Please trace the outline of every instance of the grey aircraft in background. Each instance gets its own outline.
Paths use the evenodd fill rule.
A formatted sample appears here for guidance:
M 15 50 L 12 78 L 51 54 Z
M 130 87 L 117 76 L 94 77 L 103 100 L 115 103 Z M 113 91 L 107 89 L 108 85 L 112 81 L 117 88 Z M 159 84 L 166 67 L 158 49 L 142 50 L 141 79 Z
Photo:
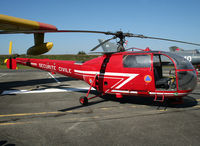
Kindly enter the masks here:
M 169 47 L 171 53 L 174 53 L 178 55 L 182 56 L 189 61 L 194 65 L 200 65 L 200 50 L 197 49 L 193 50 L 182 50 L 184 49 L 170 47 L 170 49 Z

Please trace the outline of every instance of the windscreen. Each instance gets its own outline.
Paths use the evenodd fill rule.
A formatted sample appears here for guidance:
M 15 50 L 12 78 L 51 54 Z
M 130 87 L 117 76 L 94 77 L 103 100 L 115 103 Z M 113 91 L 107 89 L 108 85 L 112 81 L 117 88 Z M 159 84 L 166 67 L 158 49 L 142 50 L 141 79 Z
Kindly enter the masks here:
M 194 71 L 181 71 L 176 73 L 178 73 L 178 82 L 179 90 L 191 90 L 195 88 L 197 80 L 196 72 Z
M 194 69 L 193 65 L 186 59 L 185 58 L 175 54 L 167 52 L 165 52 L 165 54 L 172 58 L 174 61 L 176 65 L 177 69 Z

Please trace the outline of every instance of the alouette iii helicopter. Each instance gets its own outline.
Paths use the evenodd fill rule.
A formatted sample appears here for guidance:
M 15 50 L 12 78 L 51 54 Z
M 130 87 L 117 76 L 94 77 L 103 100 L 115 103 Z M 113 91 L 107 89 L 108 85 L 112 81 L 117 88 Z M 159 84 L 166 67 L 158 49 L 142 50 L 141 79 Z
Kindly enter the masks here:
M 84 105 L 88 104 L 88 100 L 93 98 L 88 96 L 92 87 L 96 89 L 99 93 L 99 95 L 112 94 L 116 95 L 117 98 L 121 98 L 126 95 L 137 96 L 153 97 L 155 101 L 163 102 L 167 99 L 182 99 L 182 97 L 186 95 L 194 89 L 197 83 L 197 73 L 191 63 L 186 59 L 170 52 L 152 51 L 148 48 L 144 50 L 140 49 L 137 51 L 128 51 L 124 49 L 125 38 L 128 37 L 147 39 L 152 39 L 176 42 L 200 46 L 200 44 L 193 43 L 169 39 L 145 36 L 140 34 L 126 33 L 121 31 L 113 32 L 78 30 L 59 30 L 54 26 L 47 24 L 9 16 L 4 15 L 0 15 L 0 34 L 15 34 L 17 33 L 34 34 L 35 45 L 27 50 L 27 55 L 38 55 L 47 52 L 52 48 L 53 44 L 49 42 L 44 44 L 44 33 L 57 33 L 61 32 L 72 33 L 96 33 L 100 34 L 111 35 L 112 37 L 102 42 L 92 49 L 90 50 L 93 51 L 107 42 L 114 39 L 119 39 L 118 43 L 117 52 L 106 52 L 101 56 L 85 62 L 81 63 L 74 61 L 42 59 L 24 58 L 20 58 L 11 56 L 7 61 L 7 67 L 11 69 L 16 69 L 16 64 L 20 64 L 43 70 L 60 74 L 84 81 L 90 85 L 87 95 L 80 97 L 80 103 Z

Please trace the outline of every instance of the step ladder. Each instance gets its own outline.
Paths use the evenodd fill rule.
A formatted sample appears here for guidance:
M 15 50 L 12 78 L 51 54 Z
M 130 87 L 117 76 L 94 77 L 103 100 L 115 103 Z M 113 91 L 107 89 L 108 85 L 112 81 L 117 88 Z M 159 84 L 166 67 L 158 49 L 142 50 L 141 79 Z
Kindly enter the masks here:
M 157 102 L 162 102 L 162 104 L 165 100 L 165 97 L 163 93 L 162 96 L 163 97 L 158 97 L 157 93 L 156 95 L 155 93 L 154 101 Z

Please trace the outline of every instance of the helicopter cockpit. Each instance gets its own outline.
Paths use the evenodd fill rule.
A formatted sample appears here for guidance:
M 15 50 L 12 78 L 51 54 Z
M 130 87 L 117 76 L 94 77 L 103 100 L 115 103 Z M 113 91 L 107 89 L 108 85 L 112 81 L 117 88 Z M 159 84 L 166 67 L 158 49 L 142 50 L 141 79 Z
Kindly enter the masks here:
M 194 68 L 190 62 L 186 59 L 177 55 L 167 52 L 160 52 L 157 54 L 155 53 L 153 57 L 154 76 L 155 80 L 155 84 L 156 90 L 174 91 L 181 90 L 191 90 L 195 88 L 197 79 L 196 72 L 194 69 Z

